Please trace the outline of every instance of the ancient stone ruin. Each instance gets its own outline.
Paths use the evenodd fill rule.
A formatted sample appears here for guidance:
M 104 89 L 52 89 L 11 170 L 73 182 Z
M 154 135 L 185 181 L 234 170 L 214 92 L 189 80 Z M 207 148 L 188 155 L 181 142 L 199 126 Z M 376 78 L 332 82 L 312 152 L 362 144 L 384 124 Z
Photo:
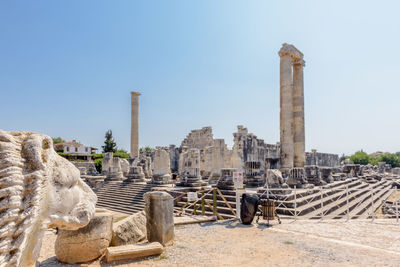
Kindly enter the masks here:
M 28 132 L 7 132 L 0 130 L 0 183 L 2 187 L 0 195 L 1 200 L 0 233 L 0 266 L 34 266 L 40 250 L 44 228 L 51 227 L 73 230 L 86 226 L 94 214 L 97 197 L 89 187 L 80 178 L 80 171 L 71 163 L 54 152 L 52 139 L 44 135 Z
M 155 187 L 171 192 L 175 191 L 184 192 L 218 187 L 230 199 L 234 193 L 233 172 L 243 173 L 245 187 L 263 194 L 268 190 L 277 190 L 278 199 L 287 198 L 291 201 L 299 194 L 299 198 L 304 198 L 302 205 L 308 201 L 307 194 L 311 194 L 311 199 L 324 198 L 318 191 L 327 188 L 342 190 L 345 186 L 366 190 L 371 188 L 381 190 L 379 196 L 385 196 L 390 184 L 387 177 L 391 167 L 381 162 L 377 167 L 351 164 L 340 165 L 339 155 L 320 152 L 314 149 L 309 152 L 305 152 L 304 95 L 304 79 L 303 69 L 305 65 L 303 53 L 294 46 L 284 43 L 278 53 L 280 60 L 280 142 L 267 142 L 253 134 L 244 125 L 238 125 L 233 135 L 233 147 L 228 147 L 224 139 L 214 137 L 212 127 L 208 126 L 190 131 L 179 145 L 173 145 L 158 147 L 152 151 L 139 151 L 139 114 L 138 109 L 140 93 L 132 92 L 131 97 L 132 104 L 131 133 L 131 157 L 128 161 L 128 170 L 124 172 L 123 161 L 112 159 L 110 155 L 103 158 L 103 173 L 107 178 L 101 188 L 97 191 L 102 206 L 112 209 L 131 211 L 140 209 L 142 205 L 141 200 L 142 193 Z M 111 192 L 123 192 L 127 192 L 127 198 L 111 199 Z M 139 204 L 133 205 L 128 196 L 133 193 L 138 194 L 135 198 Z M 305 204 L 303 214 L 311 212 Z M 351 191 L 355 199 L 362 195 Z M 325 202 L 331 202 L 336 193 Z M 176 206 L 185 204 L 177 201 Z M 218 207 L 224 211 L 226 207 Z M 279 212 L 289 212 L 285 209 Z M 393 173 L 399 172 L 393 169 Z
M 170 160 L 169 153 L 165 150 L 161 148 L 156 148 L 154 155 L 154 159 L 153 162 L 154 166 L 152 183 L 157 184 L 169 184 L 171 181 L 171 175 Z
M 280 57 L 280 95 L 281 99 L 280 104 L 281 106 L 280 119 L 281 169 L 285 170 L 295 167 L 304 167 L 305 161 L 305 141 L 304 118 L 304 95 L 303 68 L 305 64 L 302 53 L 292 45 L 284 43 L 278 54 Z

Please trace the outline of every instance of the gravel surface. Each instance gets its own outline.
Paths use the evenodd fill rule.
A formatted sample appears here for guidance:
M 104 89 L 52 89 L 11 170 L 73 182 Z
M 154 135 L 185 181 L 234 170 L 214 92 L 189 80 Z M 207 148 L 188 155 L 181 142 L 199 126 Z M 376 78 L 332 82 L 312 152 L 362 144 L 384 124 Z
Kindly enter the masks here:
M 176 237 L 174 246 L 168 247 L 161 256 L 148 258 L 143 260 L 124 262 L 113 265 L 103 263 L 97 261 L 81 266 L 398 266 L 400 261 L 400 225 L 394 220 L 356 221 L 347 222 L 329 221 L 285 221 L 280 225 L 275 224 L 270 227 L 263 224 L 246 226 L 234 221 L 227 221 L 179 226 L 175 228 Z M 38 266 L 67 266 L 58 263 L 54 256 L 54 246 L 55 236 L 53 232 L 48 231 L 45 236 L 39 260 L 42 263 Z

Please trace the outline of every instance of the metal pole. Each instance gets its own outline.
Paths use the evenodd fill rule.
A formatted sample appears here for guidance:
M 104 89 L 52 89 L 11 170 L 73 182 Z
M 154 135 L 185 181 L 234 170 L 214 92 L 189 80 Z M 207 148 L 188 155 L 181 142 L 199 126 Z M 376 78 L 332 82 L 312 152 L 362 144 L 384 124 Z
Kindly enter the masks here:
M 244 195 L 245 191 L 244 189 L 236 189 L 236 218 L 240 220 L 240 206 L 241 204 L 240 199 L 243 193 Z
M 324 216 L 323 205 L 323 188 L 321 187 L 320 191 L 321 205 L 321 220 L 322 220 Z
M 214 215 L 218 214 L 217 213 L 217 202 L 216 189 L 213 189 L 213 205 Z
M 202 215 L 205 215 L 205 205 L 204 194 L 204 190 L 202 190 L 201 197 L 201 203 Z
M 297 218 L 297 193 L 296 186 L 294 186 L 294 215 L 296 221 Z
M 371 208 L 372 222 L 374 219 L 374 215 L 373 200 L 373 195 L 372 188 L 370 189 L 371 203 Z
M 395 199 L 396 215 L 396 221 L 398 224 L 399 220 L 398 207 L 398 193 L 396 188 L 394 189 L 395 193 Z
M 349 195 L 348 188 L 348 183 L 346 186 L 346 198 L 347 214 L 347 220 L 348 222 L 350 218 L 349 209 L 349 198 L 348 193 Z

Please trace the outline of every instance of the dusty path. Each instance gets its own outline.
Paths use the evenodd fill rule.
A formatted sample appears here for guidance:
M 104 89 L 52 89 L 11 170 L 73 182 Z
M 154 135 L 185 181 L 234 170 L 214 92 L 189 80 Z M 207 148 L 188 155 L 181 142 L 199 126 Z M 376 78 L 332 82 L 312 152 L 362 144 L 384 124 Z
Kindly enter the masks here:
M 284 221 L 283 224 L 270 227 L 255 224 L 250 226 L 245 226 L 236 222 L 230 221 L 180 226 L 176 227 L 176 236 L 175 245 L 167 248 L 163 255 L 138 261 L 122 262 L 115 266 L 398 266 L 400 261 L 400 224 L 387 220 L 377 221 L 363 221 L 342 222 L 334 221 L 325 222 L 309 221 Z M 40 266 L 57 266 L 52 245 L 55 238 L 54 234 L 47 233 L 39 261 L 43 261 Z M 99 266 L 99 261 L 89 264 L 89 266 Z M 110 266 L 105 263 L 100 266 Z

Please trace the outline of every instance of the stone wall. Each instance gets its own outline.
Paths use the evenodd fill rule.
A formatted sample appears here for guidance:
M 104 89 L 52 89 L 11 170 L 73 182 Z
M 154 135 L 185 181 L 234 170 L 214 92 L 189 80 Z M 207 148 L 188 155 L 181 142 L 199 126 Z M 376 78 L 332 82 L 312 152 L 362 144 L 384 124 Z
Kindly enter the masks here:
M 327 167 L 336 167 L 340 166 L 339 157 L 340 156 L 336 154 L 322 153 L 315 151 L 317 150 L 312 150 L 312 152 L 306 152 L 306 165 L 326 166 Z
M 181 177 L 184 177 L 186 173 L 190 177 L 200 177 L 200 150 L 195 148 L 190 148 L 192 149 L 184 150 L 182 154 L 181 152 L 180 159 L 180 170 L 179 170 Z
M 93 161 L 81 162 L 72 161 L 72 162 L 74 165 L 76 167 L 81 170 L 81 168 L 84 168 L 85 170 L 83 174 L 81 171 L 81 174 L 86 175 L 94 175 L 98 174 L 97 170 L 96 169 Z
M 279 145 L 266 144 L 263 139 L 258 139 L 256 135 L 249 133 L 247 129 L 240 124 L 237 128 L 237 132 L 233 134 L 234 138 L 234 145 L 232 150 L 231 163 L 232 163 L 230 167 L 238 169 L 240 171 L 244 172 L 245 183 L 249 185 L 258 185 L 264 182 L 264 180 L 266 169 L 279 167 Z
M 196 148 L 202 150 L 203 150 L 207 147 L 213 145 L 213 139 L 212 128 L 208 126 L 209 127 L 204 127 L 201 129 L 192 130 L 186 137 L 182 142 L 181 145 L 182 147 L 185 146 L 189 148 Z

